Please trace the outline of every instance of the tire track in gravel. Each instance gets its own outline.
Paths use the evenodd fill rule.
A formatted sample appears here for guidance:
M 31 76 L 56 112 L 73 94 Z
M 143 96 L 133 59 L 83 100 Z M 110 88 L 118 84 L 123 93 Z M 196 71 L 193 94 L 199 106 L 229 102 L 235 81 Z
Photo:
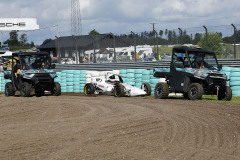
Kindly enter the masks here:
M 104 96 L 89 97 L 77 96 L 64 96 L 56 97 L 49 96 L 37 98 L 35 97 L 28 98 L 14 97 L 2 98 L 3 102 L 0 106 L 0 159 L 112 159 L 200 159 L 238 159 L 240 155 L 240 106 L 226 105 L 196 101 L 190 101 L 175 99 L 159 100 L 145 97 L 119 98 Z

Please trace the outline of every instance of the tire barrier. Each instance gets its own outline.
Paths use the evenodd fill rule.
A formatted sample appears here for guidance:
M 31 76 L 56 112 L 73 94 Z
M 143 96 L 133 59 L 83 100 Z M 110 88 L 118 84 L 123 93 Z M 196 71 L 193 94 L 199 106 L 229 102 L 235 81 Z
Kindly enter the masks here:
M 104 77 L 108 72 L 113 74 L 120 75 L 121 75 L 124 82 L 134 86 L 138 88 L 141 88 L 142 84 L 145 83 L 149 83 L 151 87 L 152 92 L 152 96 L 154 93 L 154 89 L 156 84 L 160 82 L 166 82 L 164 78 L 155 78 L 153 75 L 153 70 L 141 69 L 120 69 L 122 70 L 103 71 L 81 70 L 63 70 L 60 72 L 56 72 L 56 73 L 58 77 L 56 79 L 55 77 L 55 82 L 59 82 L 61 86 L 61 90 L 62 92 L 66 92 L 83 93 L 85 84 L 88 83 L 92 82 L 93 79 L 98 78 L 104 78 Z M 233 95 L 234 96 L 240 96 L 240 68 L 227 67 L 223 67 L 222 71 L 225 72 L 228 77 L 231 80 L 227 82 L 227 85 L 231 87 Z M 4 79 L 4 75 L 2 72 L 0 82 L 1 86 L 0 87 L 1 92 L 5 92 L 5 84 L 11 80 L 8 80 Z
M 227 82 L 227 85 L 231 87 L 232 91 L 232 93 L 233 97 L 240 96 L 240 68 L 227 67 L 223 67 L 222 69 L 223 73 L 224 71 L 228 77 L 228 79 L 229 79 L 231 80 Z
M 8 79 L 4 79 L 4 75 L 5 74 L 1 73 L 1 92 L 5 92 L 5 85 L 7 82 L 11 82 L 12 81 Z

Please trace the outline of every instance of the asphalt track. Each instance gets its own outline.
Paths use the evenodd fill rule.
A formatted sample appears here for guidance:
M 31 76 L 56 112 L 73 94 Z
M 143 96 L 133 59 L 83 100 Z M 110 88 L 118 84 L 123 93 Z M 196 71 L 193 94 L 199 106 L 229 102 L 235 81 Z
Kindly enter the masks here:
M 0 97 L 1 101 L 0 108 L 0 159 L 3 160 L 7 159 L 11 160 L 34 159 L 88 159 L 98 160 L 130 159 L 144 160 L 157 159 L 181 159 L 220 159 L 240 160 L 240 105 L 232 105 L 220 104 L 213 102 L 194 101 L 179 99 L 171 99 L 161 100 L 150 97 L 127 97 L 117 98 L 110 96 L 103 96 L 89 97 L 78 95 L 64 95 L 57 97 L 52 96 L 34 97 L 25 98 L 21 97 L 6 97 L 2 94 Z

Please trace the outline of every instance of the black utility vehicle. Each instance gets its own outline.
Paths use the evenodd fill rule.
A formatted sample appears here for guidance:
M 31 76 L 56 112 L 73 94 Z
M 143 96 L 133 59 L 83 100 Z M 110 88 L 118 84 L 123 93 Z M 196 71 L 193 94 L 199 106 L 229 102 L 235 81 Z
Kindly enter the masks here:
M 22 97 L 28 97 L 32 94 L 30 93 L 34 91 L 36 96 L 43 96 L 45 91 L 50 91 L 52 95 L 58 96 L 61 95 L 61 88 L 59 83 L 58 82 L 54 82 L 54 78 L 58 77 L 57 76 L 55 71 L 53 69 L 56 67 L 53 65 L 51 65 L 51 59 L 49 53 L 45 52 L 17 52 L 19 53 L 14 53 L 12 54 L 11 65 L 12 66 L 10 70 L 4 71 L 4 77 L 5 79 L 9 79 L 12 81 L 5 84 L 5 95 L 8 96 L 14 96 L 16 91 L 20 91 Z
M 160 83 L 156 84 L 155 89 L 155 98 L 167 98 L 170 93 L 182 93 L 185 98 L 193 100 L 201 99 L 203 94 L 210 95 L 217 95 L 219 100 L 225 100 L 230 101 L 232 97 L 232 91 L 230 87 L 225 85 L 227 80 L 228 82 L 227 75 L 221 71 L 223 65 L 219 65 L 216 56 L 214 52 L 209 51 L 198 48 L 182 47 L 174 47 L 172 53 L 172 58 L 170 68 L 154 68 L 154 77 L 166 78 L 166 83 Z

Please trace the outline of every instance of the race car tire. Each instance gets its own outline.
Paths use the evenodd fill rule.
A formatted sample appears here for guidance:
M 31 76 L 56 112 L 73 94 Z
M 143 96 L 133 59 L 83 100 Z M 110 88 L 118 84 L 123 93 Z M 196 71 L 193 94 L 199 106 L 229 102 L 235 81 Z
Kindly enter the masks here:
M 7 82 L 5 85 L 5 96 L 7 97 L 16 95 L 15 94 L 15 90 L 14 92 L 13 86 L 11 82 Z
M 155 87 L 154 94 L 156 99 L 166 99 L 168 97 L 169 93 L 169 88 L 168 84 L 161 82 L 159 83 L 157 83 Z
M 229 101 L 232 99 L 232 91 L 230 87 L 228 86 L 226 86 L 225 91 L 221 91 L 221 89 L 218 94 L 218 100 Z
M 113 70 L 112 73 L 116 75 L 119 75 L 120 74 L 120 70 Z
M 114 96 L 117 97 L 123 97 L 124 95 L 124 89 L 123 85 L 119 84 L 117 84 L 116 86 L 115 84 L 114 91 Z
M 149 83 L 143 83 L 141 87 L 141 89 L 143 89 L 147 94 L 145 95 L 150 96 L 151 94 L 151 87 Z
M 54 85 L 52 91 L 51 90 L 52 95 L 56 96 L 60 96 L 61 94 L 61 88 L 60 83 L 56 82 L 54 82 Z
M 87 97 L 87 95 L 90 95 L 94 94 L 95 90 L 95 89 L 93 85 L 94 84 L 88 83 L 84 86 L 84 93 Z
M 187 91 L 188 95 L 188 98 L 191 100 L 196 100 L 201 99 L 204 91 L 203 92 L 203 88 L 201 84 L 197 83 L 192 83 L 188 88 L 188 93 Z
M 126 74 L 127 72 L 127 70 L 123 69 L 121 69 L 120 72 L 121 76 L 122 74 Z
M 30 84 L 26 82 L 23 82 L 21 86 L 20 92 L 22 97 L 30 97 L 30 91 L 31 93 L 30 88 Z
M 135 74 L 142 74 L 143 69 L 135 69 Z

